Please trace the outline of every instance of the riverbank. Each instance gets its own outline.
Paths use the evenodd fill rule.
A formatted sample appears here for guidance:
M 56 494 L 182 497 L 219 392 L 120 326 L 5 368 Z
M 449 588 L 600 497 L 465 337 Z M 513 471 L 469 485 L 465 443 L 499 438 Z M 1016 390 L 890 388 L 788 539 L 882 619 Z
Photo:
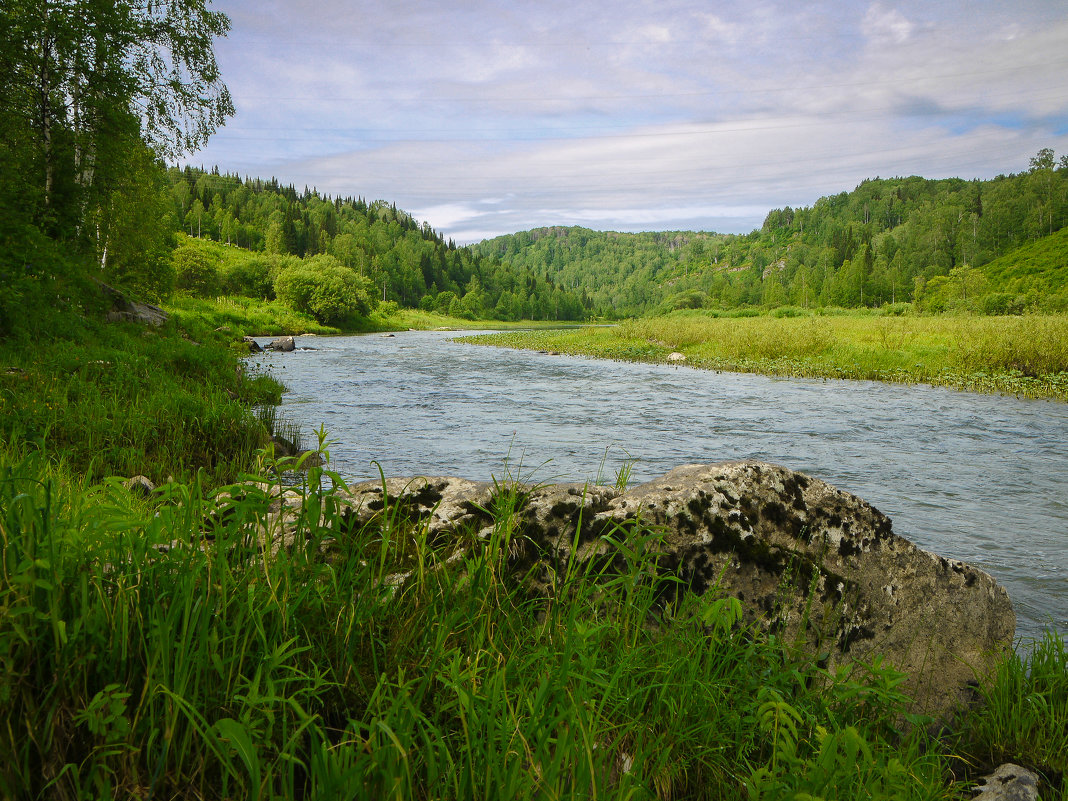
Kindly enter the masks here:
M 909 716 L 898 673 L 878 663 L 828 675 L 785 643 L 740 626 L 737 601 L 688 595 L 667 614 L 653 584 L 641 579 L 654 569 L 656 531 L 625 531 L 628 569 L 613 581 L 580 571 L 550 600 L 527 596 L 506 570 L 516 510 L 523 500 L 506 475 L 498 483 L 493 536 L 447 568 L 448 549 L 385 508 L 371 523 L 357 530 L 344 525 L 336 478 L 313 467 L 297 490 L 307 501 L 292 550 L 259 554 L 248 533 L 270 514 L 271 493 L 251 485 L 231 488 L 220 502 L 199 482 L 177 482 L 142 500 L 112 482 L 93 489 L 56 483 L 40 453 L 16 457 L 6 450 L 0 459 L 0 517 L 3 527 L 0 705 L 0 795 L 7 797 L 352 797 L 773 799 L 803 793 L 826 798 L 964 799 L 977 777 L 1007 759 L 1042 771 L 1044 798 L 1064 798 L 1068 755 L 1068 662 L 1063 642 L 1051 634 L 1028 655 L 1008 657 L 991 683 L 980 688 L 985 704 L 963 714 L 951 731 L 929 732 L 925 720 Z M 269 459 L 259 465 L 265 478 L 275 474 Z
M 186 327 L 173 319 L 159 328 L 133 323 L 105 323 L 86 318 L 70 319 L 61 335 L 19 339 L 0 350 L 0 441 L 13 450 L 36 449 L 71 475 L 93 483 L 111 476 L 145 475 L 156 483 L 174 477 L 188 481 L 201 472 L 209 483 L 229 483 L 253 464 L 257 453 L 269 440 L 283 387 L 275 378 L 248 373 L 239 358 L 248 350 L 230 332 L 213 330 L 206 321 L 190 321 Z
M 56 339 L 8 343 L 0 370 L 0 748 L 0 797 L 254 797 L 779 798 L 801 793 L 825 797 L 967 798 L 975 778 L 1005 760 L 1040 770 L 1045 798 L 1067 797 L 1068 663 L 1063 642 L 1052 632 L 1033 649 L 1007 657 L 977 706 L 948 731 L 930 733 L 922 720 L 909 720 L 897 673 L 877 663 L 831 676 L 781 642 L 739 626 L 736 601 L 691 599 L 668 614 L 642 578 L 654 569 L 656 531 L 625 531 L 630 569 L 608 583 L 576 574 L 551 602 L 528 597 L 505 572 L 518 496 L 508 476 L 500 477 L 493 539 L 469 551 L 459 570 L 441 569 L 449 554 L 389 510 L 359 530 L 344 523 L 337 477 L 312 466 L 297 488 L 308 508 L 293 550 L 260 554 L 249 531 L 268 517 L 283 465 L 261 451 L 270 423 L 249 410 L 277 402 L 280 384 L 237 369 L 242 349 L 238 330 L 205 318 L 150 327 L 82 322 Z M 124 476 L 146 474 L 161 486 L 147 494 L 125 487 Z M 232 484 L 243 472 L 260 476 L 261 484 Z M 389 579 L 402 571 L 414 574 L 401 588 Z
M 264 301 L 244 297 L 196 298 L 188 296 L 175 296 L 164 308 L 184 326 L 210 330 L 223 327 L 240 336 L 297 335 L 308 333 L 319 335 L 357 334 L 409 330 L 469 330 L 548 329 L 561 327 L 557 322 L 474 320 L 452 317 L 416 309 L 388 309 L 388 314 L 376 309 L 367 317 L 359 319 L 359 324 L 343 328 L 321 325 L 310 315 L 294 311 L 279 301 Z
M 463 338 L 467 343 L 549 351 L 611 359 L 657 363 L 669 361 L 670 354 L 677 353 L 671 363 L 722 371 L 759 373 L 790 377 L 814 377 L 930 384 L 968 390 L 1068 401 L 1068 316 L 1035 316 L 1011 317 L 829 316 L 720 318 L 700 312 L 684 312 L 666 316 L 625 321 L 612 328 L 594 327 L 564 331 L 515 332 Z

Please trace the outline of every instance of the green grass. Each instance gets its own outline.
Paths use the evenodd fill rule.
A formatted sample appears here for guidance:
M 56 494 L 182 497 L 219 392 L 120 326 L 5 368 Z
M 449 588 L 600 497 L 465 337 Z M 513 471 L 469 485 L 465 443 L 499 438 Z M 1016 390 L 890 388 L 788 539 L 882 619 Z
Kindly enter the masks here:
M 282 387 L 273 378 L 246 373 L 237 360 L 244 347 L 233 343 L 233 336 L 214 332 L 204 325 L 192 325 L 192 335 L 172 322 L 160 330 L 129 324 L 94 324 L 86 321 L 73 338 L 22 340 L 0 350 L 0 441 L 27 444 L 68 463 L 71 470 L 96 480 L 113 475 L 131 476 L 142 473 L 157 482 L 172 476 L 188 478 L 201 469 L 218 482 L 230 480 L 245 468 L 270 436 L 271 408 L 280 401 Z M 253 413 L 253 407 L 264 407 L 263 420 Z
M 292 462 L 260 452 L 280 390 L 276 382 L 237 371 L 240 328 L 217 332 L 219 318 L 193 312 L 161 330 L 80 322 L 62 339 L 8 342 L 0 380 L 0 798 L 550 798 L 689 799 L 798 798 L 967 798 L 971 779 L 1004 758 L 1038 769 L 1044 777 L 1043 798 L 1067 799 L 1068 663 L 1063 643 L 1051 633 L 1033 652 L 1008 659 L 984 693 L 986 703 L 937 736 L 910 715 L 897 672 L 876 664 L 829 675 L 785 643 L 742 627 L 740 603 L 713 593 L 665 605 L 655 575 L 660 532 L 638 525 L 612 532 L 605 544 L 628 566 L 619 573 L 586 573 L 564 566 L 549 597 L 529 594 L 508 561 L 521 534 L 514 513 L 525 497 L 507 474 L 497 482 L 494 529 L 484 540 L 465 530 L 436 542 L 389 503 L 366 527 L 348 519 L 339 476 L 316 467 L 297 474 L 304 503 L 291 548 L 263 548 L 260 538 Z M 138 472 L 164 482 L 148 499 L 131 493 L 119 478 Z M 676 342 L 625 341 L 604 328 L 625 359 L 628 347 L 666 354 Z
M 278 301 L 267 301 L 237 296 L 209 299 L 176 294 L 164 307 L 184 327 L 204 332 L 224 327 L 236 336 L 297 335 L 307 333 L 321 335 L 346 334 L 403 330 L 434 330 L 438 329 L 459 330 L 559 328 L 559 323 L 534 322 L 530 321 L 512 322 L 455 318 L 416 309 L 399 309 L 386 314 L 377 309 L 357 327 L 344 329 L 319 324 L 312 316 L 295 311 Z
M 209 330 L 225 327 L 238 336 L 296 335 L 304 333 L 314 333 L 318 335 L 342 333 L 339 329 L 321 325 L 310 315 L 297 312 L 278 301 L 269 301 L 237 296 L 208 299 L 176 294 L 163 308 L 184 327 L 198 327 Z
M 1014 297 L 1022 297 L 1025 303 L 1040 304 L 1044 307 L 1063 311 L 1068 309 L 1068 228 L 1064 228 L 1036 242 L 1018 249 L 983 266 L 981 270 L 989 283 L 986 289 L 991 292 L 1005 294 Z
M 465 557 L 446 564 L 457 542 L 428 542 L 425 529 L 407 522 L 389 505 L 363 529 L 347 525 L 336 476 L 312 468 L 300 490 L 309 501 L 292 551 L 260 551 L 254 534 L 278 489 L 269 460 L 260 463 L 258 483 L 232 487 L 221 503 L 199 482 L 167 485 L 146 507 L 113 481 L 92 487 L 42 460 L 42 456 L 0 449 L 0 764 L 0 796 L 15 798 L 607 798 L 617 799 L 870 798 L 935 799 L 967 797 L 967 779 L 995 754 L 1041 768 L 1051 783 L 1065 773 L 1066 663 L 1063 645 L 1050 644 L 1040 663 L 1009 660 L 989 693 L 990 705 L 967 719 L 968 729 L 933 738 L 922 725 L 901 728 L 908 701 L 897 689 L 900 675 L 877 665 L 828 676 L 776 640 L 763 639 L 741 626 L 739 602 L 712 594 L 665 607 L 649 577 L 655 569 L 659 533 L 642 527 L 615 531 L 606 544 L 624 554 L 628 567 L 618 574 L 561 572 L 551 598 L 529 596 L 508 568 L 516 508 L 524 499 L 507 478 L 498 482 L 495 529 L 485 541 L 460 532 Z M 1065 798 L 1064 786 L 1048 785 L 1044 798 Z
M 854 315 L 719 317 L 700 312 L 680 312 L 668 316 L 630 320 L 612 328 L 594 327 L 568 331 L 521 332 L 466 338 L 471 343 L 544 350 L 632 361 L 663 362 L 673 350 L 683 353 L 691 367 L 801 377 L 822 377 L 934 384 L 972 390 L 1068 400 L 1068 316 L 939 317 Z

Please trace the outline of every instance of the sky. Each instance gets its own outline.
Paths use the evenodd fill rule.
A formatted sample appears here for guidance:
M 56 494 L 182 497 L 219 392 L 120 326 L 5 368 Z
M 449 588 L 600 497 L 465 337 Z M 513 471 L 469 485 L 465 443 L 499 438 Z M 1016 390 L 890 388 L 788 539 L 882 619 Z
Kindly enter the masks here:
M 1023 171 L 1041 147 L 1068 154 L 1068 5 L 1062 0 L 853 1 L 587 0 L 213 0 L 210 7 L 229 15 L 233 27 L 215 51 L 237 112 L 188 163 L 246 176 L 271 178 L 332 196 L 387 200 L 460 244 L 548 225 L 580 225 L 604 231 L 691 230 L 744 233 L 759 227 L 771 208 L 810 206 L 820 197 L 850 190 L 866 178 L 903 176 L 983 178 Z

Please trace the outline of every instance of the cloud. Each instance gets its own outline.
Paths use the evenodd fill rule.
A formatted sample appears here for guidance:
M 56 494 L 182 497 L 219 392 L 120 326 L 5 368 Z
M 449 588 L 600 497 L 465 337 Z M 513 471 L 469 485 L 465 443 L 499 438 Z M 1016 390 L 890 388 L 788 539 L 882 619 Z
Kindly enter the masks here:
M 862 24 L 862 31 L 869 38 L 878 41 L 902 44 L 909 40 L 915 27 L 898 9 L 885 9 L 881 3 L 876 2 L 869 7 Z
M 357 7 L 338 1 L 218 0 L 235 21 L 231 38 L 220 45 L 220 61 L 240 113 L 193 161 L 317 188 L 325 193 L 388 199 L 456 239 L 568 222 L 620 230 L 693 227 L 739 232 L 757 227 L 771 207 L 807 205 L 876 175 L 987 176 L 1023 168 L 1040 146 L 1068 151 L 1068 22 L 1033 0 L 1009 8 L 982 0 L 966 9 L 905 1 L 858 8 L 844 0 L 816 7 L 795 3 L 709 4 L 695 0 L 666 0 L 659 4 L 549 1 L 531 8 L 495 0 L 366 0 Z

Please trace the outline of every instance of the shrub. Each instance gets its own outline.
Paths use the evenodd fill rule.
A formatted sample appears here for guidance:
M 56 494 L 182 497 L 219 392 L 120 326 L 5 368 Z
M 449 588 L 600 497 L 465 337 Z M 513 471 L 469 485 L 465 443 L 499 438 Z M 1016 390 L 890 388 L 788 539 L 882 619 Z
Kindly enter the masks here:
M 200 297 L 209 297 L 219 295 L 220 283 L 216 263 L 207 252 L 192 240 L 187 240 L 176 248 L 172 257 L 176 276 L 176 283 L 178 288 Z
M 985 315 L 1022 315 L 1026 309 L 1026 300 L 1023 296 L 1015 295 L 1004 292 L 997 292 L 986 295 L 982 300 L 982 310 Z
M 444 315 L 450 314 L 450 309 L 453 301 L 458 299 L 456 293 L 450 290 L 446 290 L 441 292 L 436 296 L 434 306 L 434 311 Z
M 334 257 L 327 255 L 318 255 L 278 274 L 274 282 L 274 288 L 278 298 L 295 310 L 312 314 L 319 322 L 328 325 L 340 323 L 353 315 L 366 316 L 375 306 L 370 282 L 366 278 L 343 266 Z
M 269 275 L 271 264 L 268 258 L 250 255 L 246 258 L 241 258 L 220 267 L 219 272 L 220 285 L 224 294 L 266 299 L 270 299 L 274 293 L 272 282 Z

